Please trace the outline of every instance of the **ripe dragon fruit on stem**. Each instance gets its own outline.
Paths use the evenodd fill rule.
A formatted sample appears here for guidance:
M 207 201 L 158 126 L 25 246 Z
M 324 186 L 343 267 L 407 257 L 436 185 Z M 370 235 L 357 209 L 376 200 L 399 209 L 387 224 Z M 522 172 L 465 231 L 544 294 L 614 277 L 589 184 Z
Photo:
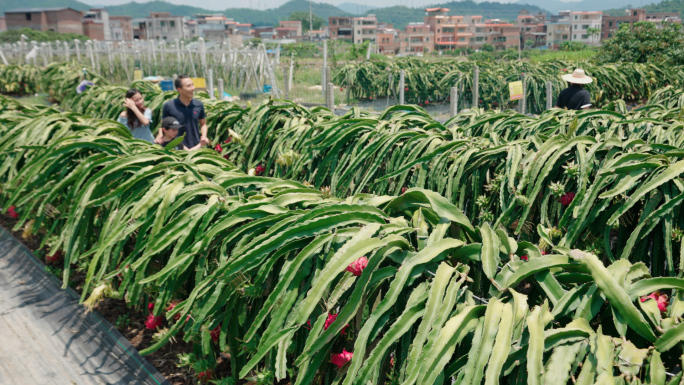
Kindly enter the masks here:
M 368 259 L 364 256 L 351 263 L 345 270 L 352 273 L 355 276 L 360 276 L 366 267 L 368 263 Z
M 341 368 L 354 357 L 352 352 L 348 352 L 344 348 L 342 353 L 334 354 L 331 355 L 331 361 L 329 361 L 340 368 Z

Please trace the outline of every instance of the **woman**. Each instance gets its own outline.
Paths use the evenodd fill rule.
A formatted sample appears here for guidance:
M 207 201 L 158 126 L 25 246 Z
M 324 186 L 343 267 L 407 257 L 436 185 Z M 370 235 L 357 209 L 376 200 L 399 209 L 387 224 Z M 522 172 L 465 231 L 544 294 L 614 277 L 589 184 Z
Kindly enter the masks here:
M 152 111 L 144 106 L 144 100 L 139 90 L 135 89 L 131 89 L 127 91 L 123 104 L 125 109 L 119 117 L 118 121 L 128 127 L 134 138 L 144 140 L 154 144 L 154 138 L 150 130 Z

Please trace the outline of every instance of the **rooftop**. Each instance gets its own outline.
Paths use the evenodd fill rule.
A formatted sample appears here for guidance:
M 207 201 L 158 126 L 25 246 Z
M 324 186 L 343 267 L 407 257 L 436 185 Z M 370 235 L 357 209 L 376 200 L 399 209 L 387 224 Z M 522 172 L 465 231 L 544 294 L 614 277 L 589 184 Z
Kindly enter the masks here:
M 80 11 L 67 7 L 51 7 L 49 8 L 23 8 L 8 10 L 4 11 L 5 14 L 12 13 L 27 13 L 48 12 L 52 12 L 66 10 L 70 10 L 78 12 L 80 12 Z

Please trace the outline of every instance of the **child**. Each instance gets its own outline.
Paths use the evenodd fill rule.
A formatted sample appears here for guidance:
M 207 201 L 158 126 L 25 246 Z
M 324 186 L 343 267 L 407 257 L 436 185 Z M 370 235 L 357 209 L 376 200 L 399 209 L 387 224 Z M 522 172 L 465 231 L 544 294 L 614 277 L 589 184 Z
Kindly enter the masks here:
M 174 117 L 170 116 L 163 119 L 161 126 L 161 130 L 163 134 L 161 146 L 166 147 L 169 143 L 175 139 L 180 129 L 185 127 L 177 121 Z M 199 149 L 201 147 L 201 143 L 191 148 L 188 148 L 182 144 L 177 145 L 174 149 L 179 150 L 186 150 L 190 151 Z

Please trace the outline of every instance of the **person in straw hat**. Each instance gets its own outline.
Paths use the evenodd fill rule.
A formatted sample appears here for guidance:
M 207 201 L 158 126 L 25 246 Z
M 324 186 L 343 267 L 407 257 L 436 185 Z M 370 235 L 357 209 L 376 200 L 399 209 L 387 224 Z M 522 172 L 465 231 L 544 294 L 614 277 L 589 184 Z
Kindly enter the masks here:
M 556 107 L 575 110 L 588 109 L 591 105 L 591 96 L 589 92 L 583 88 L 583 84 L 590 84 L 593 80 L 590 76 L 586 75 L 584 70 L 578 68 L 571 74 L 562 75 L 562 79 L 566 81 L 570 84 L 569 87 L 561 91 L 557 100 Z

